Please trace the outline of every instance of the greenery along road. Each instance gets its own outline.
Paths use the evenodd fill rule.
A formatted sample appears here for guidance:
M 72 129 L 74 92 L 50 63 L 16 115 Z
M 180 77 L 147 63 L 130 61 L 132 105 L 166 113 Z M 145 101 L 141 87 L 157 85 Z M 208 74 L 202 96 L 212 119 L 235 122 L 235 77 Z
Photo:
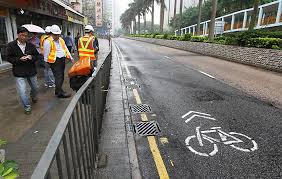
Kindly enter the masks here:
M 182 13 L 176 14 L 176 8 L 178 9 L 181 4 L 183 0 L 179 1 L 181 2 L 170 0 L 170 6 L 165 4 L 164 0 L 134 0 L 134 2 L 130 4 L 128 9 L 121 15 L 120 20 L 122 24 L 123 29 L 129 33 L 131 28 L 134 31 L 130 33 L 136 34 L 137 30 L 140 32 L 146 32 L 144 31 L 153 32 L 163 32 L 164 14 L 165 9 L 169 11 L 174 11 L 174 15 L 170 20 L 169 24 L 171 28 L 170 30 L 173 31 L 180 27 L 184 27 L 198 23 L 197 22 L 199 14 L 202 21 L 211 19 L 211 12 L 212 0 L 205 0 L 202 6 L 196 6 L 187 8 L 183 8 Z M 217 7 L 216 16 L 220 16 L 228 14 L 236 11 L 253 7 L 256 3 L 263 4 L 275 1 L 276 0 L 247 0 L 218 0 Z M 154 24 L 155 19 L 153 15 L 155 10 L 153 8 L 155 4 L 160 5 L 161 9 L 160 12 L 160 25 L 159 27 Z M 151 25 L 146 21 L 146 16 L 147 12 L 151 14 Z M 140 23 L 141 15 L 145 19 L 144 23 Z M 200 15 L 199 12 L 199 7 L 203 8 Z M 137 16 L 138 21 L 139 22 L 135 21 Z M 134 25 L 132 27 L 132 21 Z M 171 8 L 174 7 L 174 9 Z

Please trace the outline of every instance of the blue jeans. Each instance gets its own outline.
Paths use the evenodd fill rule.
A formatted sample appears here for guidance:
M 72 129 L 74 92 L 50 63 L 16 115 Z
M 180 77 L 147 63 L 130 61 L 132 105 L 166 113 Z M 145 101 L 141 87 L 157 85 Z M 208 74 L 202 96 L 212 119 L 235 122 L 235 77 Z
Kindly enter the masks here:
M 26 81 L 25 81 L 26 79 L 31 88 L 30 95 L 31 98 L 36 98 L 38 93 L 38 88 L 37 77 L 36 75 L 32 77 L 25 77 L 27 78 L 20 77 L 16 77 L 16 83 L 17 91 L 23 104 L 25 109 L 31 107 L 31 105 L 28 97 L 26 93 L 27 90 L 26 85 Z
M 48 84 L 46 85 L 50 86 L 54 85 L 55 81 L 54 76 L 49 64 L 45 62 L 44 76 L 45 80 L 45 84 Z

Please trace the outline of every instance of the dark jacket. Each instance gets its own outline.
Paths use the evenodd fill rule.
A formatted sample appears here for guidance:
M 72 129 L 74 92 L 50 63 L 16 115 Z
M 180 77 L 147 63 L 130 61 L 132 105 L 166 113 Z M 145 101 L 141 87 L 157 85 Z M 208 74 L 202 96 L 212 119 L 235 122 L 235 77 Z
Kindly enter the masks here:
M 32 60 L 22 61 L 19 59 L 24 55 L 21 50 L 17 43 L 17 40 L 15 40 L 7 44 L 6 49 L 7 61 L 11 63 L 13 67 L 13 73 L 15 77 L 31 77 L 37 74 L 36 67 L 36 60 L 39 56 L 39 54 L 34 45 L 28 42 L 26 44 L 25 53 L 26 55 L 30 55 L 32 56 Z

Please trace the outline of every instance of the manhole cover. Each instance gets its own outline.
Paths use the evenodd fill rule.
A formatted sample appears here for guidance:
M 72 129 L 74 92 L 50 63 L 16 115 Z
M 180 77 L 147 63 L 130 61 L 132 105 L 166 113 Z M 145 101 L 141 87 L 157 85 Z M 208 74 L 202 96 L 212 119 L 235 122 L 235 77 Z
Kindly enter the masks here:
M 140 113 L 151 113 L 152 111 L 150 106 L 146 104 L 139 104 L 135 105 L 131 105 L 130 107 L 131 113 L 135 114 Z
M 150 136 L 159 135 L 161 132 L 160 128 L 157 122 L 155 121 L 151 121 L 147 122 L 140 122 L 136 124 L 134 124 L 134 129 L 135 133 L 139 134 L 141 136 Z
M 126 86 L 126 88 L 131 89 L 135 89 L 140 88 L 140 86 L 136 84 L 130 84 Z
M 133 84 L 132 83 L 134 84 L 137 83 L 137 79 L 133 78 L 131 78 L 125 77 L 124 80 L 125 83 Z
M 193 96 L 199 101 L 217 101 L 224 100 L 224 98 L 223 98 L 219 95 L 214 92 L 210 91 L 197 91 L 195 95 Z

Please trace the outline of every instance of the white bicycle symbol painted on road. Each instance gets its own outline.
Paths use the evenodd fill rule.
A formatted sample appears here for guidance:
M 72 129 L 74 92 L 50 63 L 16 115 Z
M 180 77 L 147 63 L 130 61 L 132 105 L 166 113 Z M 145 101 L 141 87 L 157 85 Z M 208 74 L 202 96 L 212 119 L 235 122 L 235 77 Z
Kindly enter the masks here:
M 193 135 L 186 138 L 185 142 L 189 150 L 194 153 L 201 156 L 207 156 L 205 157 L 213 156 L 218 152 L 218 148 L 216 143 L 222 143 L 240 151 L 247 152 L 252 152 L 258 149 L 258 146 L 256 142 L 246 135 L 235 132 L 225 132 L 220 128 L 222 127 L 213 127 L 208 130 L 200 130 L 200 127 L 196 127 L 196 135 Z M 220 138 L 215 138 L 213 134 L 218 134 Z M 210 136 L 212 135 L 213 137 Z

